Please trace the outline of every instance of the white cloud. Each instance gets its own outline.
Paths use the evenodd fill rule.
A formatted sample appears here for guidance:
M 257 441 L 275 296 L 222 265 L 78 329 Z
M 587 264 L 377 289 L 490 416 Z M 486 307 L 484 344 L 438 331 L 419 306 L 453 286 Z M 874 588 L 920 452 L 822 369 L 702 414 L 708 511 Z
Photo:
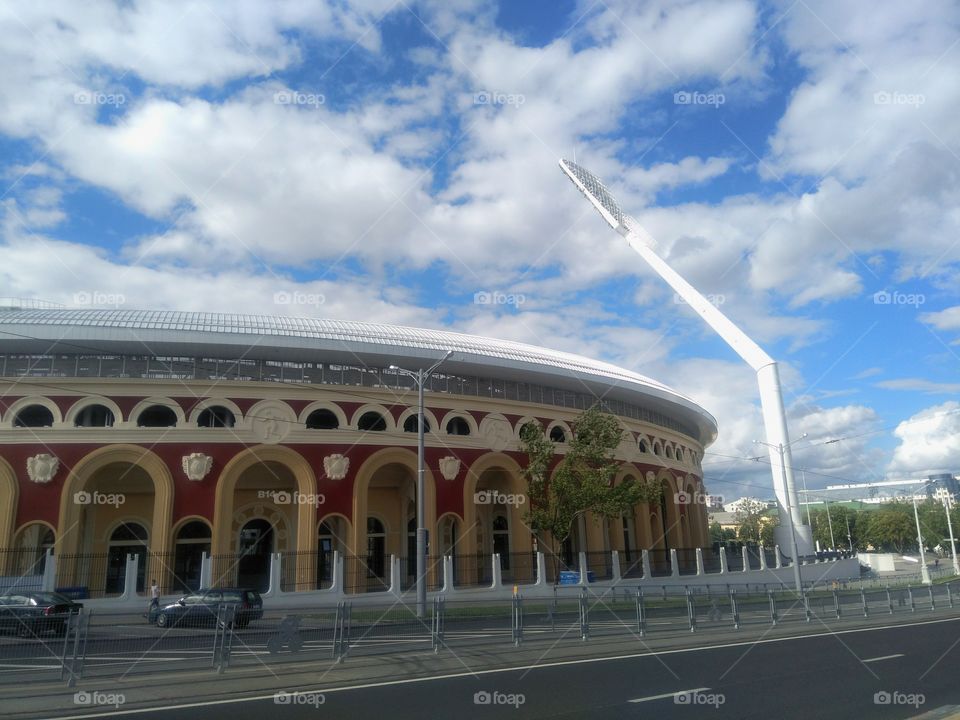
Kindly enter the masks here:
M 926 408 L 899 424 L 893 433 L 901 442 L 895 450 L 888 470 L 893 476 L 914 477 L 923 477 L 931 474 L 943 472 L 955 473 L 960 463 L 960 402 L 950 401 L 942 404 Z

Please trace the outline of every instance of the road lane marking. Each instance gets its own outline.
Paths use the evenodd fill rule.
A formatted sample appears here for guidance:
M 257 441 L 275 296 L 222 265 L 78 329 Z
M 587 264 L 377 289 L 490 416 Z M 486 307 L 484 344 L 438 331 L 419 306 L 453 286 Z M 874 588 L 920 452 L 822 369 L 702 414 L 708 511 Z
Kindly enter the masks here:
M 904 657 L 904 654 L 895 654 L 877 657 L 866 659 L 860 661 L 864 663 L 869 663 L 882 661 L 902 657 Z
M 669 698 L 674 698 L 678 696 L 696 693 L 702 693 L 711 689 L 707 687 L 703 687 L 697 688 L 683 690 L 635 699 L 628 700 L 631 703 L 640 703 Z
M 872 627 L 850 629 L 755 640 L 748 640 L 714 645 L 641 652 L 615 656 L 595 657 L 480 670 L 366 683 L 346 686 L 330 687 L 299 688 L 296 692 L 302 694 L 312 692 L 327 694 L 393 686 L 481 676 L 529 670 L 655 657 L 659 655 L 683 654 L 748 646 L 762 645 L 807 639 L 833 637 L 837 635 L 855 634 L 947 623 L 960 621 L 957 617 Z M 269 694 L 138 708 L 122 709 L 68 716 L 58 715 L 48 720 L 84 720 L 88 718 L 125 716 L 184 709 L 257 702 L 273 701 L 277 694 L 273 692 Z

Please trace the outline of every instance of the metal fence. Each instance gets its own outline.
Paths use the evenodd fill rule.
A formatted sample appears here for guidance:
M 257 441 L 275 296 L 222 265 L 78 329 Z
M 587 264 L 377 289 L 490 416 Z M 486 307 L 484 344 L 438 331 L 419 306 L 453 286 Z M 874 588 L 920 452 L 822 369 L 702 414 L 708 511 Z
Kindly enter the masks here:
M 429 601 L 420 615 L 413 604 L 341 601 L 336 607 L 275 609 L 254 615 L 239 606 L 213 605 L 189 621 L 173 618 L 157 626 L 139 615 L 83 611 L 54 626 L 13 625 L 0 636 L 0 683 L 30 683 L 60 679 L 70 685 L 82 678 L 125 678 L 168 670 L 226 672 L 232 667 L 260 667 L 286 663 L 343 662 L 352 657 L 404 654 L 414 650 L 448 651 L 539 642 L 550 648 L 564 641 L 582 641 L 599 638 L 629 642 L 648 635 L 665 637 L 792 624 L 805 627 L 875 617 L 908 619 L 936 613 L 953 615 L 960 611 L 959 582 L 897 588 L 815 586 L 801 595 L 780 585 L 741 585 L 622 587 L 595 594 L 584 588 L 556 588 L 549 597 L 467 601 L 439 595 Z

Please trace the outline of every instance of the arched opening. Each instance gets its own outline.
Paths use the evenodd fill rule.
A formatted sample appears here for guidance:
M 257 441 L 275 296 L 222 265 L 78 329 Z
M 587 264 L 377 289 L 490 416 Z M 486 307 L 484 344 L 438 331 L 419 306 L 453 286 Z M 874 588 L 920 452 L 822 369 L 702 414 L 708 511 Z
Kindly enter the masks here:
M 665 457 L 672 460 L 674 456 L 673 455 L 673 450 L 671 446 L 667 445 L 665 448 Z
M 151 405 L 143 410 L 138 416 L 137 421 L 137 427 L 160 428 L 176 427 L 177 423 L 177 416 L 174 410 L 168 406 L 158 405 Z
M 654 455 L 659 456 L 663 455 L 662 454 L 662 447 L 659 442 L 655 442 L 653 446 L 653 451 Z
M 43 574 L 46 564 L 47 551 L 53 549 L 55 542 L 55 535 L 53 530 L 45 524 L 40 522 L 35 522 L 27 525 L 18 532 L 15 542 L 15 556 L 9 566 L 9 573 L 23 577 L 32 575 L 39 576 Z
M 446 426 L 446 431 L 448 435 L 465 436 L 470 436 L 470 427 L 467 421 L 461 417 L 453 417 L 448 422 Z
M 325 518 L 318 526 L 317 586 L 318 588 L 329 587 L 333 579 L 333 553 L 338 552 L 343 555 L 346 547 L 348 535 L 347 520 L 340 516 L 332 515 Z
M 162 587 L 171 587 L 173 535 L 172 513 L 174 489 L 173 479 L 167 466 L 156 454 L 141 446 L 111 443 L 92 452 L 73 464 L 61 490 L 57 532 L 57 587 L 76 587 L 96 598 L 105 591 L 106 566 L 111 534 L 119 523 L 136 519 L 146 529 L 149 542 L 150 557 L 160 562 L 156 578 Z
M 648 454 L 649 450 L 647 442 L 642 437 L 638 442 L 638 447 L 640 452 L 644 454 Z
M 197 419 L 197 423 L 200 428 L 234 428 L 236 421 L 234 413 L 228 408 L 221 406 L 212 406 L 204 409 L 199 415 Z
M 270 561 L 274 548 L 274 529 L 270 522 L 262 518 L 256 518 L 245 523 L 239 532 L 238 543 L 237 586 L 244 588 L 251 588 L 265 593 L 269 586 Z
M 193 520 L 184 524 L 177 533 L 175 541 L 173 591 L 191 592 L 201 588 L 201 575 L 202 557 L 204 553 L 210 554 L 212 536 L 210 527 L 207 523 L 199 520 Z
M 113 411 L 109 408 L 100 404 L 92 404 L 84 407 L 77 413 L 74 423 L 74 427 L 112 427 L 115 422 L 115 417 Z
M 358 430 L 363 431 L 368 431 L 381 432 L 387 430 L 387 424 L 385 418 L 379 413 L 375 411 L 368 411 L 361 416 L 358 422 Z
M 418 433 L 418 414 L 410 414 L 405 420 L 403 426 L 403 432 Z M 424 416 L 424 433 L 431 432 L 431 427 L 428 419 Z
M 54 422 L 54 417 L 52 411 L 48 408 L 39 404 L 32 404 L 21 409 L 16 413 L 13 424 L 15 428 L 35 428 L 52 427 Z
M 306 419 L 305 424 L 307 429 L 322 430 L 333 430 L 339 428 L 339 420 L 335 413 L 328 409 L 322 408 L 310 413 Z
M 145 587 L 145 577 L 148 542 L 148 533 L 146 528 L 138 522 L 130 521 L 124 521 L 114 529 L 110 536 L 108 544 L 107 569 L 104 593 L 109 594 L 121 594 L 124 589 L 126 573 L 126 559 L 128 554 L 135 555 L 139 557 L 138 574 L 136 581 L 136 592 L 143 592 Z
M 371 586 L 384 585 L 386 581 L 386 530 L 382 521 L 375 517 L 367 517 L 366 529 L 367 540 L 366 559 L 367 579 L 374 581 Z
M 550 431 L 549 438 L 552 442 L 557 443 L 565 443 L 567 438 L 564 429 L 559 425 L 554 425 Z

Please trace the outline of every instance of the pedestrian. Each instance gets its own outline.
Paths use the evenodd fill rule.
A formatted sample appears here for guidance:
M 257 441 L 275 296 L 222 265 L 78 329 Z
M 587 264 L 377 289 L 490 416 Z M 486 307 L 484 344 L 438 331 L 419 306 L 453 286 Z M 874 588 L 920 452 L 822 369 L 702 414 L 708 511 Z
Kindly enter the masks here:
M 153 578 L 151 586 L 151 597 L 150 610 L 159 609 L 159 604 L 160 590 L 156 580 Z

